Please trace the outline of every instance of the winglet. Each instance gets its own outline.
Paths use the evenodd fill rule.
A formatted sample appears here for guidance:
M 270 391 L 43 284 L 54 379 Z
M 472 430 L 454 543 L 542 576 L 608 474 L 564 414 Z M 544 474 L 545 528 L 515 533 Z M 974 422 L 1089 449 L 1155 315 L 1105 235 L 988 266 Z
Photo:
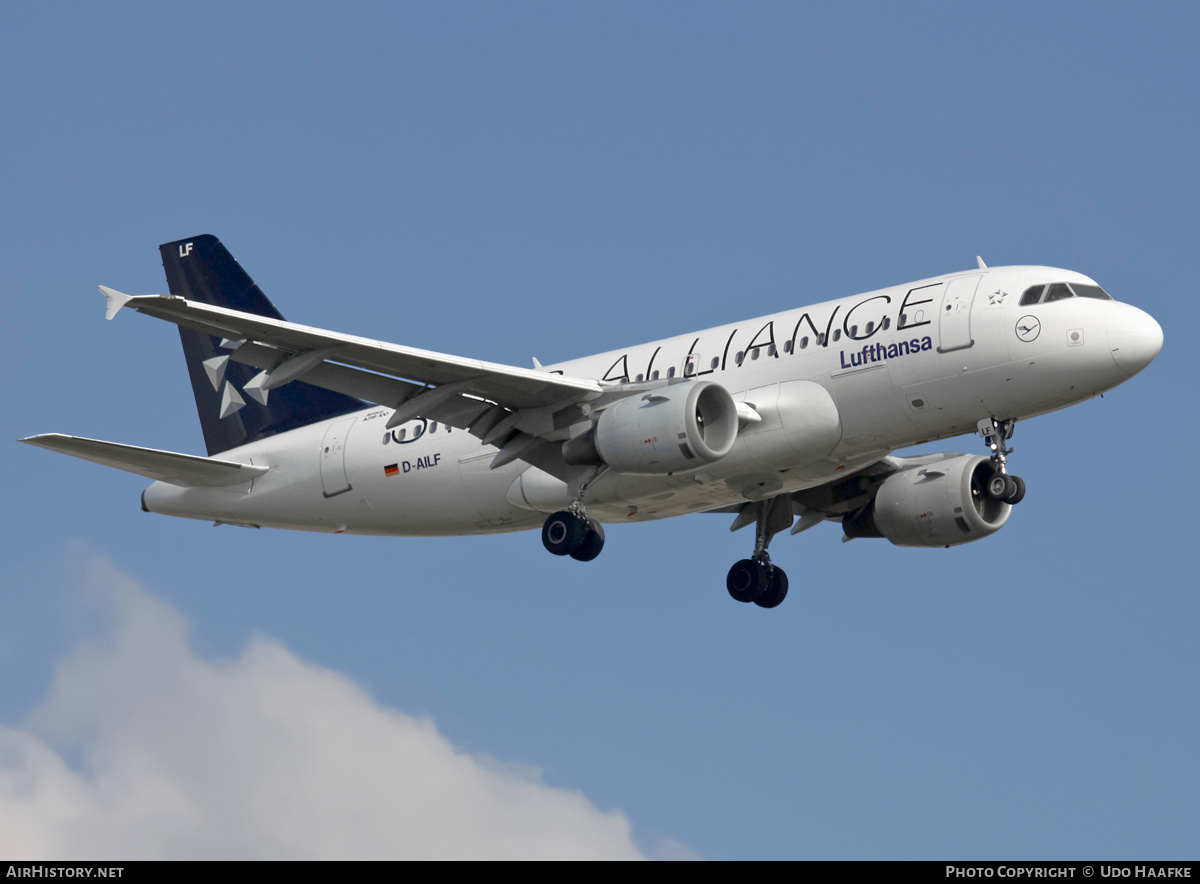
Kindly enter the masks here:
M 977 260 L 979 269 L 988 269 L 982 257 L 977 255 Z
M 108 287 L 102 285 L 97 287 L 107 300 L 106 320 L 112 320 L 119 310 L 135 297 L 117 291 Z

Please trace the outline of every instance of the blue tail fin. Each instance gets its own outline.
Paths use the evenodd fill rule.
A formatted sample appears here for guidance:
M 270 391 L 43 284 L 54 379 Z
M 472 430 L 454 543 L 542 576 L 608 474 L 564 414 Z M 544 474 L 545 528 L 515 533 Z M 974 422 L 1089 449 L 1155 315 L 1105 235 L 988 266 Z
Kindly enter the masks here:
M 296 380 L 270 392 L 266 406 L 242 391 L 258 370 L 228 359 L 233 348 L 220 346 L 220 339 L 180 327 L 179 332 L 209 456 L 285 431 L 366 407 L 363 401 Z M 217 238 L 211 235 L 201 235 L 159 246 L 170 293 L 204 303 L 282 320 L 282 316 Z

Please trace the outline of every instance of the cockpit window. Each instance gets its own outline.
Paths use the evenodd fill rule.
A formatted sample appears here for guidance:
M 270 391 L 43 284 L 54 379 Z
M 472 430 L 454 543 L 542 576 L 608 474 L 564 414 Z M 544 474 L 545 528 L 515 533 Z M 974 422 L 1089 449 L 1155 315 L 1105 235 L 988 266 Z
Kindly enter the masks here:
M 1114 300 L 1101 287 L 1094 285 L 1056 283 L 1047 285 L 1036 285 L 1029 288 L 1023 293 L 1019 302 L 1021 306 L 1025 306 L 1071 298 L 1076 296 L 1101 300 Z
M 1092 298 L 1102 300 L 1113 300 L 1112 297 L 1099 286 L 1093 285 L 1072 284 L 1071 287 L 1079 297 Z

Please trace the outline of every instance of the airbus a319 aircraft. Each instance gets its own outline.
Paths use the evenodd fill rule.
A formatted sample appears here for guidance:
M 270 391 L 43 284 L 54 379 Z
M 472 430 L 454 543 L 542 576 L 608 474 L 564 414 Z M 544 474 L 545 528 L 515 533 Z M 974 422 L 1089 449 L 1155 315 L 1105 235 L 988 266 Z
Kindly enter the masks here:
M 1145 369 L 1161 350 L 1163 331 L 1149 314 L 1116 300 L 1080 272 L 1037 266 L 986 267 L 940 276 L 557 364 L 525 370 L 287 323 L 217 238 L 205 234 L 160 246 L 170 295 L 129 296 L 101 285 L 111 320 L 123 307 L 177 324 L 209 456 L 202 457 L 58 434 L 37 435 L 20 441 L 156 479 L 142 494 L 142 510 L 230 525 L 377 535 L 471 535 L 541 528 L 545 549 L 586 562 L 602 552 L 605 523 L 645 521 L 698 512 L 731 513 L 732 529 L 755 526 L 754 550 L 729 570 L 726 587 L 734 599 L 771 609 L 784 600 L 789 580 L 767 553 L 774 535 L 837 521 L 847 539 L 873 537 L 910 547 L 947 547 L 986 538 L 1005 525 L 1026 487 L 1006 464 L 1015 423 L 1097 396 Z M 982 435 L 989 454 L 948 453 L 898 458 L 892 451 L 968 432 Z

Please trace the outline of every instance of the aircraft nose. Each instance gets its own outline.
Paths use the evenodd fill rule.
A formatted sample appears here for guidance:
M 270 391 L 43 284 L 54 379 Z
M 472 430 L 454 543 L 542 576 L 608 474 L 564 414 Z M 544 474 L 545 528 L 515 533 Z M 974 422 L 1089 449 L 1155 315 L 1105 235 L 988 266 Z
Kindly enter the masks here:
M 1120 304 L 1110 315 L 1107 327 L 1107 338 L 1113 358 L 1119 368 L 1129 376 L 1138 373 L 1151 363 L 1161 350 L 1163 339 L 1163 332 L 1156 320 L 1144 311 L 1126 304 Z

